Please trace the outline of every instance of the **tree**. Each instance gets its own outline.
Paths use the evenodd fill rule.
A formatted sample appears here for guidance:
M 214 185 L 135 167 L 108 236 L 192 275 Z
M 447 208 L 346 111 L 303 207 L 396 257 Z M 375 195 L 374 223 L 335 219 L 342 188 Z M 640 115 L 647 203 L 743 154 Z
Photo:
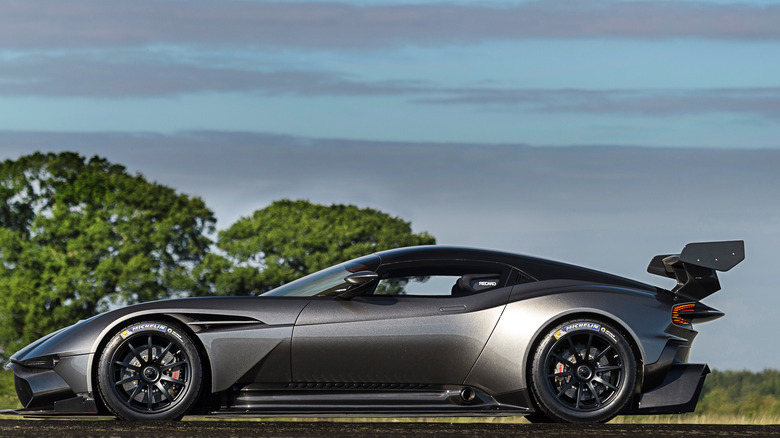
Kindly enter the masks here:
M 51 331 L 105 310 L 110 303 L 130 303 L 167 297 L 185 286 L 192 267 L 200 263 L 212 242 L 205 234 L 214 230 L 214 216 L 201 199 L 177 193 L 172 189 L 128 173 L 125 168 L 98 157 L 87 160 L 76 153 L 46 154 L 37 153 L 0 163 L 0 323 L 0 359 L 27 343 Z
M 229 228 L 220 232 L 218 236 L 218 246 L 227 256 L 210 255 L 205 264 L 195 269 L 203 284 L 211 284 L 213 288 L 196 290 L 195 294 L 239 294 L 248 295 L 261 293 L 313 272 L 356 257 L 391 248 L 435 243 L 435 238 L 426 233 L 413 233 L 409 222 L 370 208 L 359 208 L 353 205 L 321 205 L 302 200 L 280 200 L 263 209 L 255 211 L 250 217 L 241 218 Z

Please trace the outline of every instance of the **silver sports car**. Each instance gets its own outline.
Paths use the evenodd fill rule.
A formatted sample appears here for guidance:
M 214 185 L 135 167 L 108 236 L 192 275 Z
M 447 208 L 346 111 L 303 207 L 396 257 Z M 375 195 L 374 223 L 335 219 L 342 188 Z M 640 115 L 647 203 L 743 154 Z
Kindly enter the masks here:
M 605 422 L 616 415 L 693 412 L 707 372 L 707 365 L 686 363 L 695 332 L 692 326 L 724 315 L 699 301 L 721 288 L 715 271 L 727 271 L 744 259 L 743 241 L 689 243 L 680 254 L 655 256 L 647 271 L 676 280 L 676 286 L 669 290 L 589 269 L 531 257 L 484 250 L 430 246 L 395 249 L 361 257 L 304 277 L 257 297 L 191 298 L 142 303 L 101 314 L 50 334 L 19 351 L 10 359 L 23 414 L 109 414 L 127 420 L 170 420 L 193 414 L 243 414 L 257 416 L 310 415 L 415 416 L 524 415 L 533 422 Z

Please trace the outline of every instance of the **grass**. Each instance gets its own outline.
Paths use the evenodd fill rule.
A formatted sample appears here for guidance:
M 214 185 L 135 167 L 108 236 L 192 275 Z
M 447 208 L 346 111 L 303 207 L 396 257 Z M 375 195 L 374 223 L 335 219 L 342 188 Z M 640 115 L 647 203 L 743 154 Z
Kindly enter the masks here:
M 612 424 L 714 424 L 737 425 L 767 425 L 780 424 L 780 416 L 772 415 L 743 416 L 737 415 L 726 415 L 708 414 L 704 413 L 698 414 L 692 414 L 664 415 L 656 415 L 620 416 L 609 422 Z
M 0 372 L 0 410 L 7 409 L 18 409 L 22 407 L 16 395 L 14 384 L 13 373 L 7 369 L 2 369 Z

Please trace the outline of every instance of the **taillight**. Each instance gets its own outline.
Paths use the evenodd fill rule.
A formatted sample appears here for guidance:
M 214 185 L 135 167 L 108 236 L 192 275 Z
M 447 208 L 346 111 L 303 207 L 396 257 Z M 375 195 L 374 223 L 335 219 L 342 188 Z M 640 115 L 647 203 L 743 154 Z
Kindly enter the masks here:
M 672 319 L 673 323 L 683 326 L 689 326 L 692 324 L 692 320 L 686 319 L 685 314 L 693 312 L 695 307 L 695 303 L 686 303 L 672 306 Z
M 674 324 L 685 327 L 691 327 L 694 321 L 697 322 L 707 322 L 724 316 L 724 313 L 705 305 L 700 302 L 696 302 L 694 303 L 689 303 L 677 304 L 672 307 L 671 319 Z

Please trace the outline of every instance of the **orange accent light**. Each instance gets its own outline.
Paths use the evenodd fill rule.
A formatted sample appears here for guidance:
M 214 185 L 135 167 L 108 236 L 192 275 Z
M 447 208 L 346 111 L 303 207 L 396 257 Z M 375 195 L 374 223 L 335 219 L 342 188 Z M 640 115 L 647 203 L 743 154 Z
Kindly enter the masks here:
M 685 318 L 684 314 L 689 312 L 693 312 L 695 307 L 695 303 L 688 303 L 682 304 L 674 305 L 672 309 L 672 319 L 673 323 L 683 326 L 690 326 L 691 322 Z

